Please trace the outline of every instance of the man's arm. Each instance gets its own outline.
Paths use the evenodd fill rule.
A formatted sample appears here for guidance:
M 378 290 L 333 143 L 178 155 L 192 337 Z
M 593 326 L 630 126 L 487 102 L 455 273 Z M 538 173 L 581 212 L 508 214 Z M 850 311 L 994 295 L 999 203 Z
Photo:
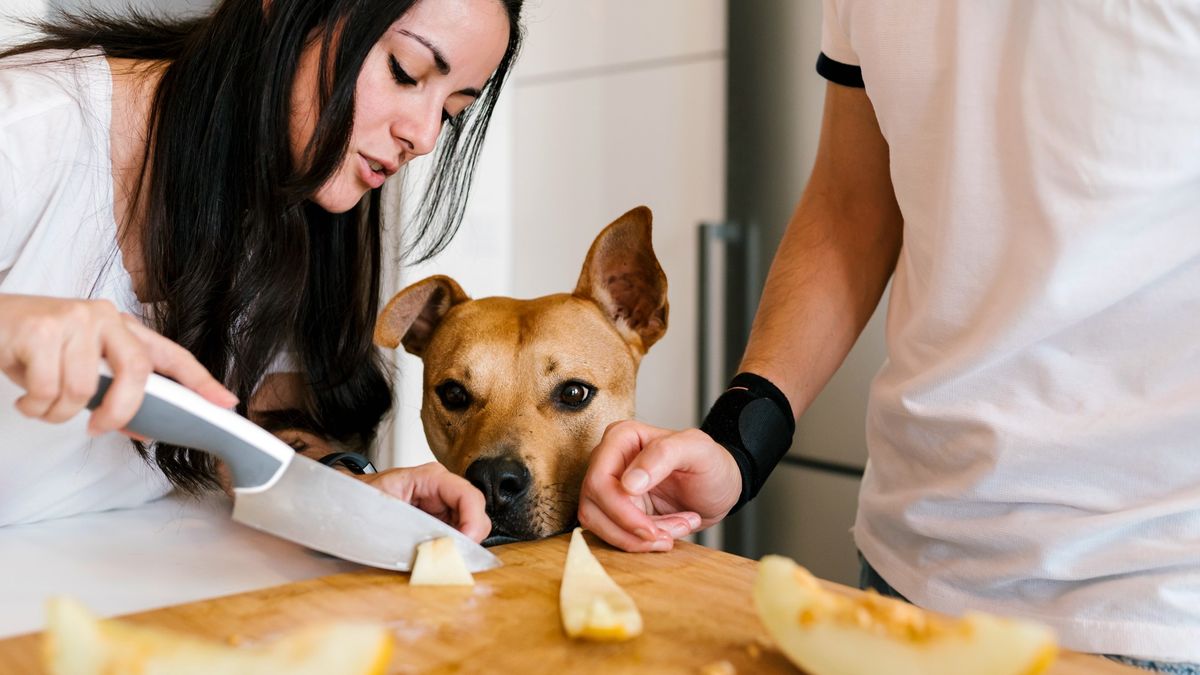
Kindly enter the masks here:
M 895 267 L 902 240 L 902 221 L 889 174 L 889 150 L 865 90 L 828 83 L 820 142 L 811 177 L 774 258 L 740 369 L 767 377 L 787 395 L 798 417 L 811 403 L 843 361 L 875 309 Z
M 803 412 L 842 362 L 874 310 L 896 262 L 902 239 L 902 220 L 890 180 L 888 148 L 864 90 L 828 84 L 820 143 L 812 175 L 773 261 L 741 369 L 772 380 L 788 398 L 795 416 Z M 610 543 L 628 551 L 668 550 L 675 539 L 718 522 L 737 504 L 743 490 L 741 469 L 731 454 L 704 431 L 659 429 L 634 420 L 612 424 L 592 454 L 580 497 L 579 518 L 583 524 Z

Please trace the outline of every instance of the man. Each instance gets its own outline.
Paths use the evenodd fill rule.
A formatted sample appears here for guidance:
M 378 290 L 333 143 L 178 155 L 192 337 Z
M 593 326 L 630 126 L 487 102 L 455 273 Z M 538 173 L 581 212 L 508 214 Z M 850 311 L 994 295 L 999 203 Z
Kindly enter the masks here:
M 853 536 L 873 572 L 918 605 L 957 614 L 968 607 L 1040 620 L 1053 626 L 1068 648 L 1158 661 L 1144 666 L 1191 674 L 1200 660 L 1200 362 L 1200 5 L 1193 3 L 1097 3 L 1088 1 L 983 3 L 826 0 L 820 73 L 830 80 L 815 170 L 775 257 L 739 374 L 698 430 L 673 432 L 630 421 L 613 426 L 594 454 L 581 499 L 580 520 L 606 540 L 629 551 L 667 550 L 674 538 L 711 525 L 753 497 L 790 442 L 794 416 L 803 412 L 843 360 L 876 305 L 889 278 L 888 357 L 871 390 L 866 432 L 870 455 Z

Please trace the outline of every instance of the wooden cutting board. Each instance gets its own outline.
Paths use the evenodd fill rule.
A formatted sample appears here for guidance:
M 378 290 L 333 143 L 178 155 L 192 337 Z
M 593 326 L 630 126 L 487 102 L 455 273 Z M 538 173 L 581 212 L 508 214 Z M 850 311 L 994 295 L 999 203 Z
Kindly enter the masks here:
M 405 574 L 370 571 L 341 574 L 252 592 L 129 615 L 132 622 L 162 626 L 225 641 L 255 642 L 313 621 L 338 618 L 368 619 L 387 623 L 399 642 L 389 673 L 701 673 L 709 665 L 727 661 L 737 673 L 799 673 L 769 643 L 752 605 L 751 590 L 756 570 L 754 561 L 681 541 L 670 554 L 628 554 L 610 548 L 589 535 L 589 544 L 610 575 L 632 595 L 644 617 L 645 633 L 628 643 L 596 644 L 566 639 L 559 622 L 558 594 L 568 541 L 566 537 L 507 545 L 493 549 L 505 563 L 503 567 L 477 575 L 474 588 L 409 587 Z M 0 672 L 29 675 L 43 672 L 39 660 L 39 633 L 0 641 Z M 1097 675 L 1141 672 L 1102 659 L 1076 654 L 1063 654 L 1050 675 Z M 859 592 L 833 585 L 841 593 Z

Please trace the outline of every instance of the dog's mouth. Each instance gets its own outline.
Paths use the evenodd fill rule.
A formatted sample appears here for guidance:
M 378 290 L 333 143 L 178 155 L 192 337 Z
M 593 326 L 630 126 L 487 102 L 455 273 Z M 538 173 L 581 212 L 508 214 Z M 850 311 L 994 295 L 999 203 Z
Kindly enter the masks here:
M 539 535 L 515 536 L 500 528 L 494 528 L 490 535 L 482 542 L 483 547 L 488 547 L 524 541 L 528 541 L 556 536 L 570 532 L 579 525 L 578 519 L 571 519 L 561 530 L 544 535 Z
M 504 534 L 493 533 L 482 542 L 483 547 L 489 547 L 522 541 L 522 539 Z

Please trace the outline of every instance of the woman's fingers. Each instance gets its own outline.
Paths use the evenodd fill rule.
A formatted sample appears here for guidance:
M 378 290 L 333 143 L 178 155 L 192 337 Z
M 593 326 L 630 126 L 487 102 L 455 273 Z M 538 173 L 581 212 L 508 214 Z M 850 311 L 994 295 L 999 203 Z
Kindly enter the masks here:
M 136 413 L 144 397 L 145 383 L 153 369 L 141 340 L 134 336 L 122 321 L 111 321 L 106 323 L 101 332 L 101 346 L 104 357 L 113 373 L 112 381 L 99 407 L 95 409 L 89 421 L 89 433 L 95 435 L 117 430 L 124 427 Z
M 58 399 L 43 418 L 48 422 L 57 423 L 66 421 L 83 409 L 96 391 L 98 384 L 97 374 L 101 357 L 101 351 L 98 338 L 90 326 L 80 326 L 67 337 L 62 353 L 61 381 Z
M 491 522 L 486 513 L 486 504 L 483 494 L 465 479 L 451 473 L 436 461 L 415 467 L 397 468 L 361 477 L 365 481 L 395 497 L 409 503 L 455 527 L 476 542 L 481 542 L 491 531 Z
M 155 332 L 128 315 L 121 315 L 122 323 L 130 333 L 139 339 L 144 346 L 154 371 L 170 377 L 217 405 L 228 408 L 235 406 L 238 402 L 238 398 L 221 384 L 187 349 Z
M 89 433 L 98 434 L 123 428 L 136 413 L 144 396 L 146 382 L 153 371 L 170 377 L 214 403 L 227 408 L 237 404 L 237 398 L 223 386 L 183 347 L 142 325 L 128 315 L 118 315 L 114 321 L 107 322 L 101 335 L 101 346 L 103 354 L 113 373 L 113 381 L 100 406 L 95 410 L 89 423 Z
M 455 516 L 452 524 L 464 534 L 478 543 L 484 540 L 491 531 L 492 523 L 486 513 L 486 501 L 484 495 L 467 480 L 441 468 L 442 475 L 435 478 L 434 486 L 438 500 L 447 505 Z
M 187 350 L 139 323 L 131 316 L 121 314 L 111 302 L 100 300 L 71 300 L 45 297 L 0 294 L 0 369 L 26 391 L 15 403 L 21 414 L 51 422 L 65 422 L 84 408 L 96 391 L 101 358 L 109 364 L 114 378 L 101 404 L 88 420 L 89 433 L 98 434 L 123 428 L 134 415 L 144 395 L 145 382 L 151 372 L 160 371 L 218 405 L 231 408 L 238 401 Z
M 24 364 L 21 383 L 26 393 L 16 400 L 16 407 L 24 416 L 43 419 L 58 398 L 61 380 L 61 353 L 56 350 L 36 349 L 28 352 L 23 358 Z

